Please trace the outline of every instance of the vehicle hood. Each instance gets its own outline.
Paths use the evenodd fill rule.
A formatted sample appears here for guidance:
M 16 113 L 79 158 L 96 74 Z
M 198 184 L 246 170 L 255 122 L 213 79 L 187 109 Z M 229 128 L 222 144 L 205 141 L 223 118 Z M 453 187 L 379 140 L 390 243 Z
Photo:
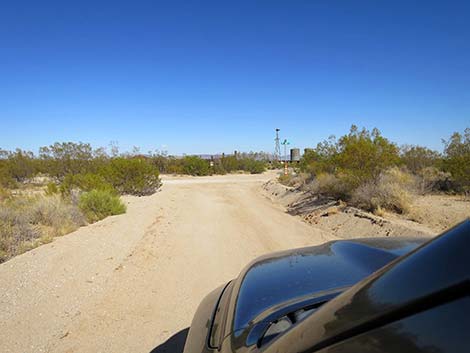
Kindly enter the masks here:
M 369 238 L 356 240 L 334 241 L 318 246 L 296 249 L 267 255 L 257 259 L 247 266 L 233 282 L 230 304 L 231 308 L 231 325 L 227 325 L 225 334 L 231 334 L 236 341 L 245 341 L 237 344 L 249 345 L 259 338 L 260 332 L 250 332 L 262 322 L 267 322 L 280 313 L 305 303 L 328 301 L 348 288 L 395 259 L 411 251 L 428 239 L 424 238 Z

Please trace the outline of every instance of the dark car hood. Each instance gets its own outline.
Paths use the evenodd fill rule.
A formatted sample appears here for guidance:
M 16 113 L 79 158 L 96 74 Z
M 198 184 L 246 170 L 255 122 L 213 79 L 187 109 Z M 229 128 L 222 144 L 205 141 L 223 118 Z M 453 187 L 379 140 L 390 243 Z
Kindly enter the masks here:
M 285 307 L 291 306 L 300 301 L 306 301 L 317 298 L 324 301 L 331 299 L 346 289 L 398 257 L 409 252 L 427 240 L 422 238 L 370 238 L 366 239 L 330 242 L 323 245 L 291 250 L 272 254 L 257 259 L 245 268 L 238 278 L 234 280 L 231 300 L 232 316 L 231 325 L 227 325 L 226 334 L 233 333 L 235 341 L 244 341 L 243 345 L 250 345 L 260 332 L 254 335 L 250 332 L 260 322 L 271 320 L 273 314 Z

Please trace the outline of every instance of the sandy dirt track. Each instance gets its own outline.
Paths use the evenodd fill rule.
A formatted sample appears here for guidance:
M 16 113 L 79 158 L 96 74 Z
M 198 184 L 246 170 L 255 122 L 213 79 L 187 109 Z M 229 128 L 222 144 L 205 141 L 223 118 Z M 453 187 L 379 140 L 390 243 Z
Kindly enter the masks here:
M 234 277 L 252 259 L 268 252 L 321 243 L 332 238 L 328 234 L 305 224 L 298 218 L 289 215 L 260 194 L 261 183 L 273 176 L 268 174 L 259 176 L 237 175 L 197 178 L 170 178 L 165 180 L 161 191 L 149 197 L 127 197 L 128 211 L 125 215 L 111 217 L 67 235 L 0 265 L 0 352 L 139 352 L 148 353 L 160 346 L 172 335 L 188 327 L 199 302 L 211 290 Z

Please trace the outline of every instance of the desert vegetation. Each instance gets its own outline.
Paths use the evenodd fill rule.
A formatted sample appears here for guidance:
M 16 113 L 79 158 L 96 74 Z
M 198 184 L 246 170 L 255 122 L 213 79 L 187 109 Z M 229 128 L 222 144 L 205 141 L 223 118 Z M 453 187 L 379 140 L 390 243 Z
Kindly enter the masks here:
M 89 222 L 94 222 L 102 219 L 110 215 L 116 215 L 125 213 L 126 209 L 125 205 L 121 202 L 117 196 L 108 190 L 99 190 L 95 189 L 84 193 L 80 196 L 78 204 L 79 208 L 83 211 Z
M 377 213 L 387 210 L 397 213 L 409 213 L 411 202 L 415 194 L 442 193 L 464 194 L 468 195 L 470 188 L 470 129 L 466 129 L 462 134 L 457 132 L 444 142 L 444 152 L 440 153 L 421 146 L 399 146 L 383 136 L 378 129 L 359 129 L 353 125 L 348 133 L 338 139 L 332 137 L 320 143 L 314 148 L 307 150 L 293 174 L 280 177 L 281 183 L 292 186 L 298 186 L 320 198 L 341 200 L 350 205 Z
M 1 201 L 0 210 L 0 263 L 10 258 L 40 245 L 50 242 L 54 237 L 63 235 L 72 231 L 85 224 L 86 220 L 80 208 L 75 204 L 67 201 L 59 195 L 54 195 L 48 196 L 43 195 L 37 196 L 9 197 Z
M 108 216 L 122 214 L 127 209 L 120 199 L 120 195 L 132 195 L 141 196 L 154 194 L 161 185 L 159 173 L 185 174 L 199 176 L 245 171 L 251 173 L 261 173 L 266 169 L 267 154 L 257 153 L 239 153 L 209 161 L 196 156 L 187 156 L 180 158 L 157 152 L 142 155 L 136 147 L 132 153 L 120 153 L 114 143 L 109 152 L 104 148 L 94 148 L 88 143 L 58 142 L 48 146 L 41 147 L 38 154 L 20 149 L 13 151 L 0 150 L 0 262 L 37 246 L 51 241 L 54 237 L 66 234 L 85 224 L 95 222 Z
M 263 152 L 257 153 L 251 152 L 249 153 L 236 153 L 233 155 L 226 155 L 222 154 L 219 158 L 209 161 L 196 156 L 185 156 L 182 158 L 178 158 L 160 153 L 151 154 L 149 158 L 153 164 L 157 166 L 160 172 L 166 174 L 181 174 L 197 176 L 204 176 L 216 174 L 225 174 L 235 172 L 247 172 L 253 174 L 259 174 L 266 170 L 270 156 Z

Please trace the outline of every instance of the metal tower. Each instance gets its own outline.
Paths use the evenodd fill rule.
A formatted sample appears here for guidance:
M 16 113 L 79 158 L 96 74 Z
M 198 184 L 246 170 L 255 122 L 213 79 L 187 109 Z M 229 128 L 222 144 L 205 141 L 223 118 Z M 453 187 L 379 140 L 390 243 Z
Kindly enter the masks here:
M 280 142 L 279 133 L 280 129 L 278 128 L 276 128 L 275 148 L 274 155 L 274 161 L 279 162 L 281 159 L 281 155 Z

